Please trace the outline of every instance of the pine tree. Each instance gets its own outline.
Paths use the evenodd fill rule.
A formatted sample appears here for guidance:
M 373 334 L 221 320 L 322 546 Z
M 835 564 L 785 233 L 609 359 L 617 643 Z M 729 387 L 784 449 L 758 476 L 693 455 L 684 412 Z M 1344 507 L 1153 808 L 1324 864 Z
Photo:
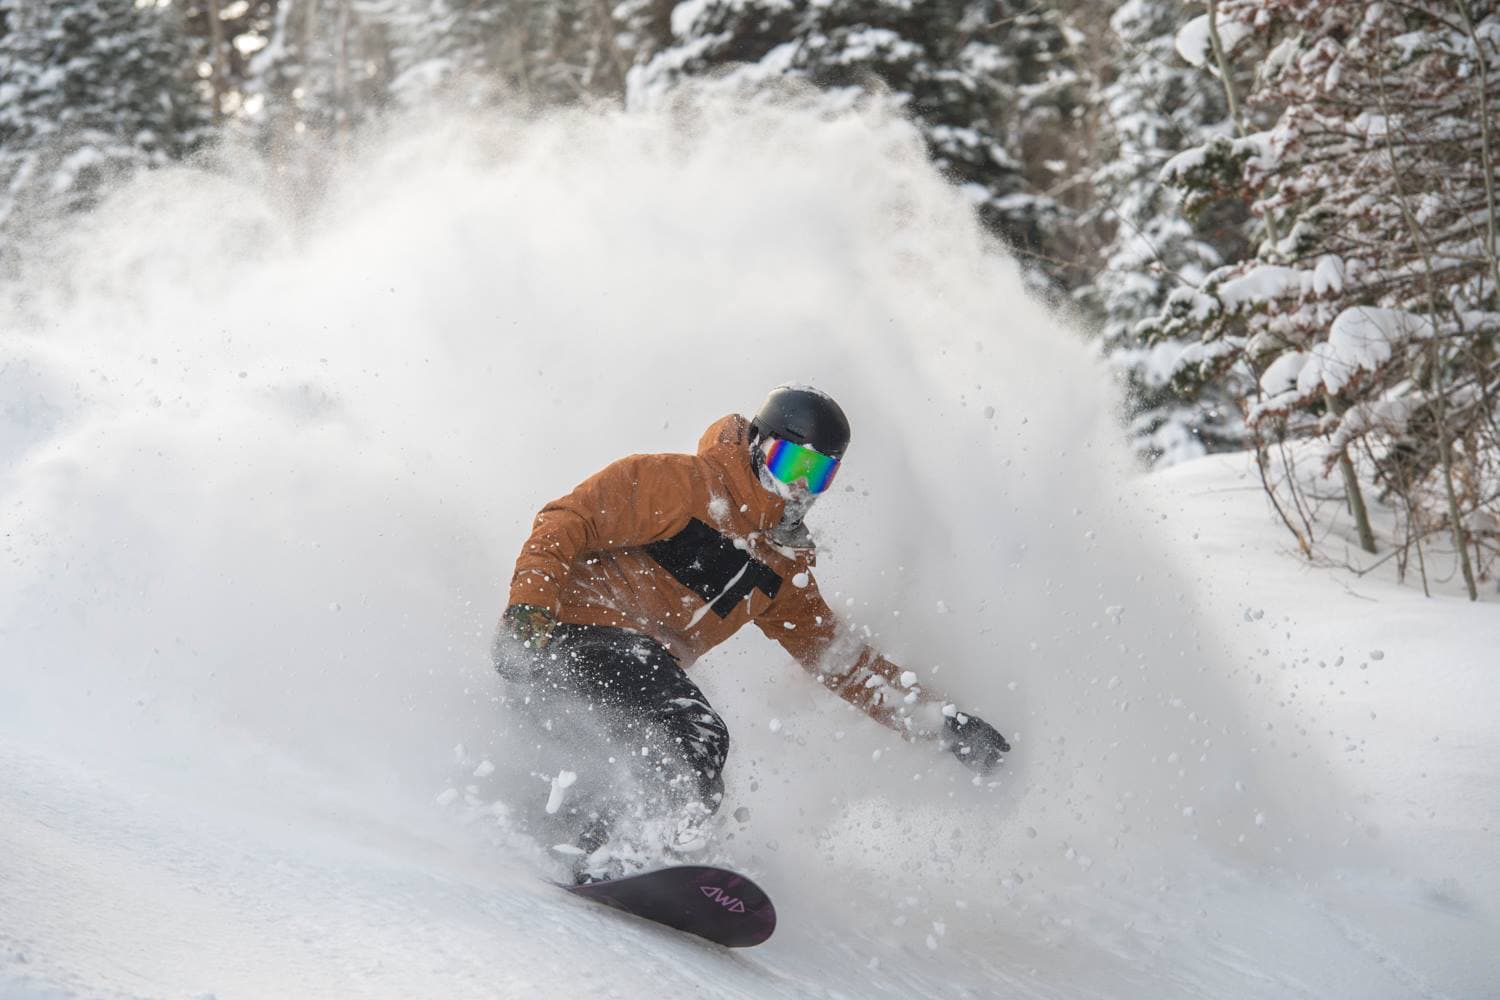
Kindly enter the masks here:
M 1065 230 L 1063 209 L 1023 167 L 1023 157 L 1046 162 L 1046 149 L 1067 144 L 1060 136 L 1077 118 L 1076 79 L 1067 63 L 1064 30 L 1047 8 L 1030 5 L 1021 13 L 996 0 L 832 0 L 811 5 L 780 0 L 706 0 L 678 5 L 671 17 L 672 42 L 632 73 L 627 99 L 635 105 L 653 103 L 686 78 L 710 78 L 720 87 L 749 88 L 784 76 L 808 81 L 820 88 L 832 106 L 846 105 L 869 94 L 890 102 L 915 121 L 936 164 L 971 196 L 983 223 L 1021 253 L 1036 272 L 1061 280 L 1056 250 Z
M 44 220 L 92 206 L 111 182 L 140 169 L 160 166 L 187 155 L 209 137 L 209 113 L 192 81 L 192 61 L 174 9 L 124 0 L 51 0 L 43 5 L 26 0 L 0 0 L 0 19 L 7 29 L 0 37 L 0 225 L 10 246 Z
M 1198 353 L 1198 336 L 1146 336 L 1139 324 L 1158 315 L 1174 287 L 1196 287 L 1214 268 L 1244 255 L 1243 212 L 1221 202 L 1191 220 L 1185 216 L 1177 192 L 1162 185 L 1157 176 L 1168 159 L 1183 148 L 1229 130 L 1223 92 L 1206 73 L 1181 61 L 1175 46 L 1176 32 L 1186 18 L 1181 0 L 1125 0 L 1110 19 L 1108 49 L 1118 54 L 1111 81 L 1097 91 L 1101 165 L 1091 176 L 1094 205 L 1083 217 L 1083 227 L 1098 226 L 1109 237 L 1099 252 L 1100 268 L 1084 299 L 1102 318 L 1102 346 L 1125 385 L 1132 443 L 1144 458 L 1169 464 L 1212 451 L 1243 446 L 1243 429 L 1238 402 L 1245 385 L 1231 371 L 1206 384 L 1190 378 Z
M 337 157 L 360 126 L 377 114 L 386 100 L 390 68 L 388 20 L 392 0 L 279 0 L 267 45 L 254 55 L 248 66 L 247 99 L 262 139 L 280 168 L 308 182 L 322 175 L 329 161 Z
M 435 96 L 478 107 L 512 99 L 540 107 L 566 105 L 597 96 L 621 98 L 630 57 L 626 44 L 637 44 L 637 38 L 628 35 L 610 5 L 599 0 L 395 0 L 391 21 L 399 27 L 393 52 L 396 74 L 392 89 L 401 104 L 414 107 Z M 639 27 L 649 10 L 621 7 L 619 16 L 632 18 Z
M 603 0 L 526 0 L 539 23 L 532 33 L 531 64 L 537 68 L 531 74 L 534 98 L 551 105 L 574 103 L 592 97 L 606 97 L 621 101 L 632 54 L 623 45 L 621 17 L 632 14 L 629 9 L 619 9 Z
M 463 103 L 489 103 L 496 94 L 519 86 L 519 24 L 513 3 L 477 3 L 472 0 L 405 0 L 392 6 L 390 20 L 396 30 L 392 53 L 394 69 L 391 90 L 397 101 L 406 106 L 419 106 L 438 94 Z
M 648 63 L 672 43 L 672 17 L 676 4 L 675 0 L 619 0 L 613 7 L 613 16 L 617 30 L 616 43 L 620 51 L 628 56 L 628 61 L 631 65 Z
M 218 117 L 233 117 L 243 112 L 252 58 L 267 45 L 276 19 L 278 0 L 178 0 L 183 12 L 183 20 L 198 67 L 198 72 L 209 95 L 210 106 Z

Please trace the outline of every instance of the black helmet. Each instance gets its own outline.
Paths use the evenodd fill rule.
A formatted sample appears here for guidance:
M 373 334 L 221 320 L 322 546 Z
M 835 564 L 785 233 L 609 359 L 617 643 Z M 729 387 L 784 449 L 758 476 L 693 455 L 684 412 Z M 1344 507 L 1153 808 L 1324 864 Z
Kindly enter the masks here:
M 841 459 L 850 441 L 849 423 L 842 410 L 834 400 L 818 390 L 804 386 L 782 386 L 773 389 L 750 424 L 752 434 L 757 437 L 768 435 L 811 447 L 824 454 Z

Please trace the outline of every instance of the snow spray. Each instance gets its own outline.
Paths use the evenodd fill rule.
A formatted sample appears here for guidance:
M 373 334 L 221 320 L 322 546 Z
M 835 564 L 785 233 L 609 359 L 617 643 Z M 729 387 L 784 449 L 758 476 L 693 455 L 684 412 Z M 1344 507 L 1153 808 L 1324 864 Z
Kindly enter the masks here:
M 1169 565 L 1136 503 L 1107 375 L 1084 340 L 1027 292 L 1019 267 L 983 234 L 965 197 L 932 169 L 910 124 L 872 111 L 830 117 L 795 108 L 704 106 L 693 115 L 576 112 L 545 119 L 441 117 L 369 147 L 338 171 L 316 216 L 292 218 L 262 166 L 161 171 L 126 187 L 55 248 L 63 264 L 11 297 L 0 320 L 0 489 L 6 568 L 0 595 L 1 719 L 97 750 L 113 763 L 251 773 L 271 754 L 313 780 L 426 810 L 459 756 L 505 759 L 506 738 L 486 649 L 533 512 L 612 459 L 634 452 L 689 451 L 714 418 L 752 410 L 773 384 L 811 382 L 837 397 L 854 426 L 841 479 L 808 518 L 821 544 L 818 583 L 845 622 L 925 682 L 1009 735 L 1015 751 L 993 787 L 975 787 L 952 759 L 900 740 L 834 700 L 753 629 L 701 660 L 692 673 L 733 731 L 725 815 L 739 811 L 723 859 L 789 884 L 880 894 L 924 893 L 983 912 L 982 926 L 1023 934 L 1070 892 L 1130 898 L 1202 856 L 1273 857 L 1278 790 L 1266 780 L 1223 674 L 1222 646 L 1195 618 L 1192 586 Z M 482 791 L 519 809 L 548 797 L 546 784 L 500 783 Z M 811 893 L 778 902 L 791 920 L 823 904 Z

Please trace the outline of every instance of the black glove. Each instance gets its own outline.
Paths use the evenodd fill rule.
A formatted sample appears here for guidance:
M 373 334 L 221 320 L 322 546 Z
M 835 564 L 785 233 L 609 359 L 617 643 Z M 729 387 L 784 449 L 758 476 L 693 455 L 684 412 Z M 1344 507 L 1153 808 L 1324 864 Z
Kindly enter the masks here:
M 998 731 L 978 717 L 957 710 L 954 714 L 945 716 L 941 744 L 943 748 L 957 757 L 966 767 L 982 776 L 988 776 L 1000 767 L 1004 754 L 1010 750 L 1009 744 Z

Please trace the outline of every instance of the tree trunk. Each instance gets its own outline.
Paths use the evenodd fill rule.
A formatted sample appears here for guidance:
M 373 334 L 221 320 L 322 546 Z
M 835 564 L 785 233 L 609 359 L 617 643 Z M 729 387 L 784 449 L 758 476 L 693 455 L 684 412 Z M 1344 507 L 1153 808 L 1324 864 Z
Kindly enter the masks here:
M 1439 441 L 1446 497 L 1454 544 L 1457 550 L 1461 568 L 1470 601 L 1478 601 L 1478 592 L 1473 569 L 1468 550 L 1468 535 L 1462 520 L 1453 479 L 1452 446 L 1444 421 L 1439 422 Z
M 1377 549 L 1362 492 L 1355 470 L 1346 450 L 1340 452 L 1338 461 L 1345 485 L 1348 508 L 1355 522 L 1361 548 L 1368 553 L 1374 554 Z
M 1216 63 L 1236 134 L 1239 138 L 1245 138 L 1248 131 L 1233 80 L 1233 69 L 1223 45 L 1217 22 L 1218 11 L 1217 0 L 1206 0 L 1210 47 Z M 1279 233 L 1274 214 L 1268 210 L 1263 217 L 1267 238 L 1273 250 L 1279 242 Z
M 209 37 L 211 50 L 210 67 L 210 83 L 212 94 L 212 111 L 215 122 L 221 122 L 224 116 L 224 93 L 226 80 L 225 63 L 225 39 L 221 13 L 221 0 L 206 0 L 206 15 L 208 19 Z
M 1361 487 L 1347 449 L 1340 449 L 1338 462 L 1344 483 L 1348 509 L 1355 522 L 1361 548 L 1368 553 L 1374 554 L 1377 549 Z M 1329 410 L 1336 415 L 1342 415 L 1345 409 L 1334 394 L 1325 390 L 1324 397 Z

